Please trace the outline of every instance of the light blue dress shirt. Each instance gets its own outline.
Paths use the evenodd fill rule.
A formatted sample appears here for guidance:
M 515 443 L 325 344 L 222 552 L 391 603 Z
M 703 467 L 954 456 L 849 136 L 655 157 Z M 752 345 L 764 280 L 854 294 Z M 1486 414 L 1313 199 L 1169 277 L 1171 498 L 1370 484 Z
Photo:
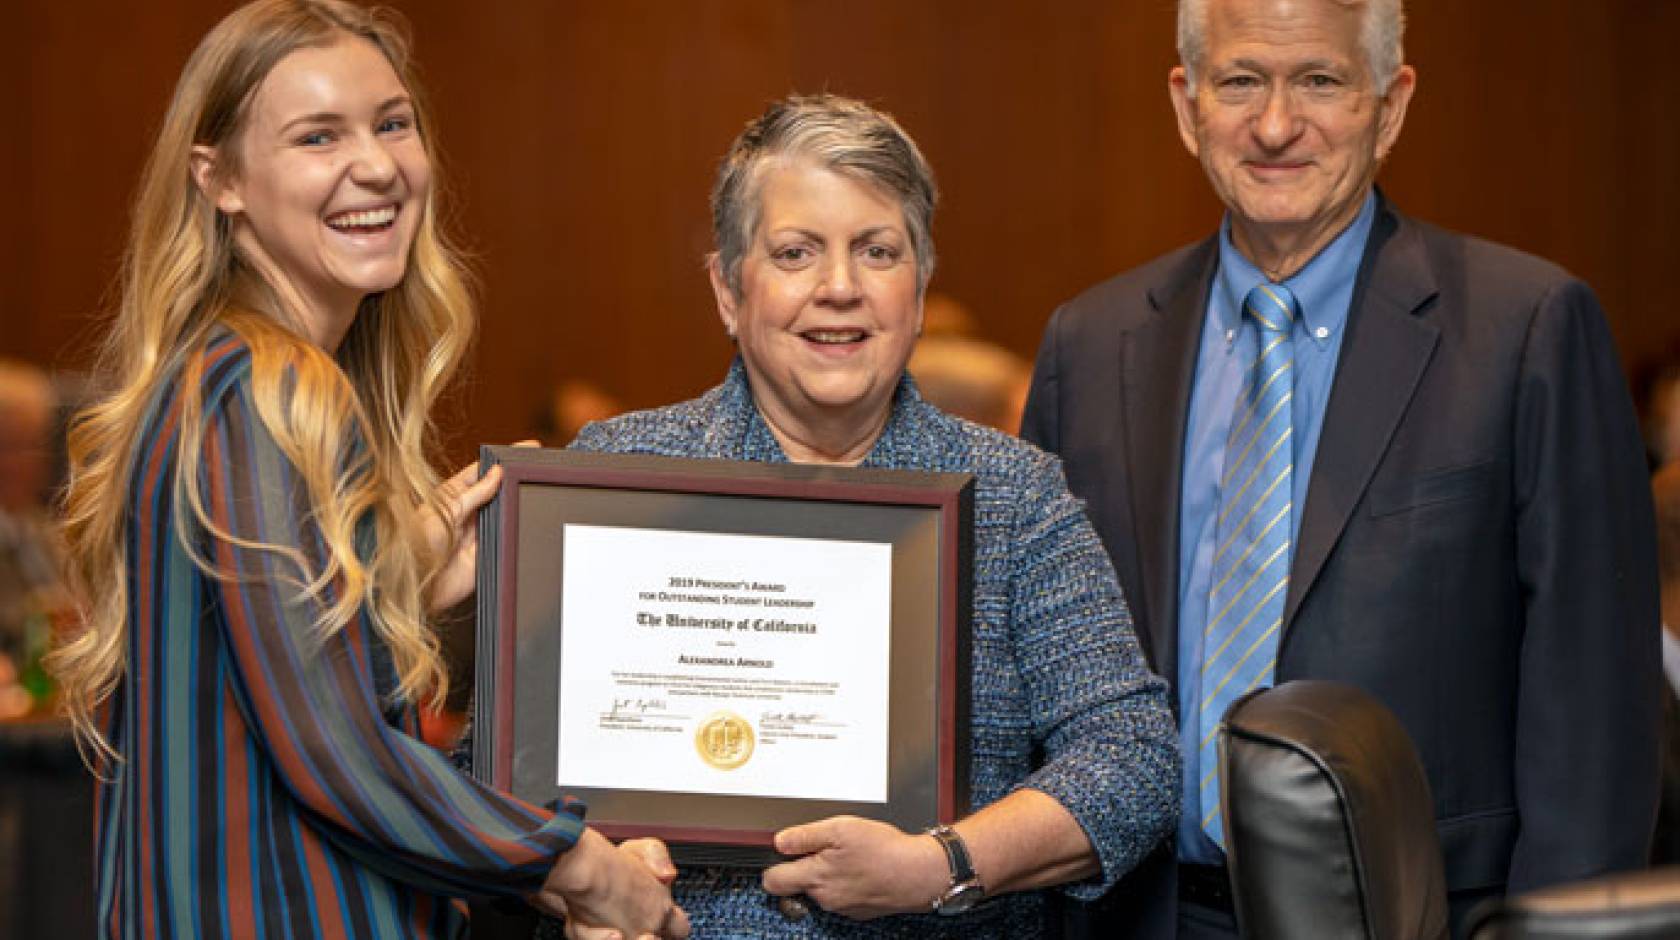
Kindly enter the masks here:
M 1222 865 L 1224 852 L 1201 830 L 1199 736 L 1200 678 L 1220 493 L 1231 414 L 1245 373 L 1258 351 L 1256 324 L 1241 315 L 1242 302 L 1251 289 L 1269 280 L 1232 245 L 1228 215 L 1220 232 L 1219 264 L 1210 292 L 1193 383 L 1185 437 L 1180 519 L 1178 674 L 1179 727 L 1184 756 L 1183 814 L 1180 822 L 1178 856 L 1181 861 Z M 1354 286 L 1375 213 L 1375 192 L 1368 194 L 1356 219 L 1294 276 L 1282 282 L 1298 300 L 1302 312 L 1293 329 L 1294 359 L 1292 517 L 1293 533 L 1298 533 L 1325 408 L 1333 381 Z M 1292 561 L 1295 537 L 1292 533 L 1290 555 Z

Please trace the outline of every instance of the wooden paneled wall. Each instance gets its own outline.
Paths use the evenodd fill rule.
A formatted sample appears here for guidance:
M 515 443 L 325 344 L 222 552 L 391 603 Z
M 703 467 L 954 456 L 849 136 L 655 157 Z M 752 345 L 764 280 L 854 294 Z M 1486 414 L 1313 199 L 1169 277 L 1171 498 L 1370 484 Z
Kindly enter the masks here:
M 1028 356 L 1052 307 L 1087 285 L 1211 230 L 1219 213 L 1197 166 L 1179 146 L 1164 86 L 1173 57 L 1172 0 L 591 0 L 587 2 L 405 0 L 426 79 L 435 100 L 461 229 L 475 253 L 484 288 L 483 326 L 473 371 L 448 419 L 462 454 L 473 441 L 517 438 L 549 385 L 564 375 L 588 377 L 639 407 L 688 397 L 718 380 L 729 355 L 700 266 L 710 241 L 705 199 L 713 166 L 735 131 L 769 99 L 793 90 L 829 90 L 864 97 L 894 112 L 919 140 L 939 174 L 945 199 L 935 226 L 942 262 L 934 286 L 967 302 L 993 336 Z M 1601 293 L 1625 359 L 1634 364 L 1680 338 L 1671 285 L 1680 260 L 1680 112 L 1666 48 L 1680 32 L 1680 3 L 1664 0 L 1412 0 L 1407 50 L 1421 77 L 1407 128 L 1382 182 L 1408 212 L 1548 256 L 1587 278 Z M 69 368 L 85 363 L 122 244 L 129 194 L 181 63 L 199 36 L 232 4 L 205 0 L 19 2 L 0 40 L 0 173 L 13 194 L 0 221 L 0 352 Z

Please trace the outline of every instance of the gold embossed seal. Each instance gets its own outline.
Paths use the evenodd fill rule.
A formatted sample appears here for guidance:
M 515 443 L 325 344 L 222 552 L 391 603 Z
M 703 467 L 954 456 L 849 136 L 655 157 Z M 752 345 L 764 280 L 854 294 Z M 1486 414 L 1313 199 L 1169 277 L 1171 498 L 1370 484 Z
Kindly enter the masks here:
M 700 757 L 710 766 L 723 770 L 733 770 L 743 765 L 751 758 L 755 744 L 755 736 L 751 726 L 744 718 L 732 712 L 718 711 L 702 721 L 695 732 L 695 744 Z

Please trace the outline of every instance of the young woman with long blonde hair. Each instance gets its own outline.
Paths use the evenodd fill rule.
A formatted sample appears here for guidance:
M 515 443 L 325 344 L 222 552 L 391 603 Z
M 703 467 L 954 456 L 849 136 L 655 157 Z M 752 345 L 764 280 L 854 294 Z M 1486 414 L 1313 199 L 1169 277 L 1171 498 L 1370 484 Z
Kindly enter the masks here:
M 102 778 L 97 818 L 100 929 L 104 936 L 455 936 L 465 929 L 463 896 L 525 896 L 547 911 L 569 910 L 577 929 L 680 936 L 688 931 L 661 878 L 634 848 L 615 849 L 570 811 L 553 815 L 477 785 L 416 739 L 416 701 L 440 693 L 445 678 L 427 617 L 471 592 L 476 542 L 471 520 L 500 482 L 494 472 L 475 482 L 470 469 L 442 484 L 429 461 L 430 407 L 462 358 L 473 328 L 471 293 L 439 228 L 431 131 L 400 34 L 376 14 L 340 0 L 259 0 L 229 15 L 205 37 L 186 65 L 142 179 L 105 364 L 112 393 L 82 415 L 74 427 L 66 533 L 87 626 L 54 654 L 69 712 Z

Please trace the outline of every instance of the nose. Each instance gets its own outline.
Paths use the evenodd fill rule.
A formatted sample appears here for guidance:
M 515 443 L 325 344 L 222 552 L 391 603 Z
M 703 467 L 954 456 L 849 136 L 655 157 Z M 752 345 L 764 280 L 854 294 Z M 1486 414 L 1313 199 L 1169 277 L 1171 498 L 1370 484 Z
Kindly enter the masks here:
M 850 252 L 834 252 L 823 269 L 823 275 L 816 300 L 835 306 L 848 306 L 856 302 L 862 294 L 855 266 L 855 260 Z
M 350 168 L 352 179 L 358 183 L 371 188 L 383 188 L 389 185 L 396 175 L 396 163 L 382 141 L 376 136 L 369 135 L 361 139 Z
M 1299 116 L 1291 91 L 1286 85 L 1277 84 L 1269 90 L 1259 113 L 1253 121 L 1253 132 L 1260 143 L 1269 150 L 1282 150 L 1300 134 L 1301 127 Z

